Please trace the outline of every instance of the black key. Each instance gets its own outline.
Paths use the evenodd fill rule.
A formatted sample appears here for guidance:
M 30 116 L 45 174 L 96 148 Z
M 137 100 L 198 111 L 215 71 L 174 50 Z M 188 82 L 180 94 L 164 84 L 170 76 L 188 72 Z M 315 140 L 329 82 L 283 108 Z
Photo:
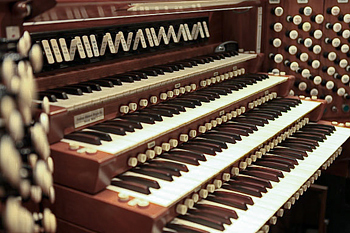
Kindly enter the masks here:
M 117 180 L 113 180 L 112 182 L 111 180 L 111 185 L 112 185 L 124 188 L 131 190 L 148 195 L 149 194 L 151 193 L 148 186 L 144 185 L 139 183 L 137 183 L 130 181 Z
M 207 200 L 222 204 L 237 208 L 242 210 L 246 210 L 248 209 L 246 203 L 243 202 L 243 201 L 236 199 L 229 198 L 220 196 L 212 195 L 210 194 L 207 198 Z
M 65 135 L 64 138 L 78 141 L 95 145 L 100 145 L 102 144 L 99 138 L 99 137 L 82 133 L 77 132 L 73 132 L 73 133 Z
M 206 161 L 206 158 L 204 154 L 189 150 L 185 150 L 178 147 L 179 148 L 175 148 L 168 152 L 169 154 L 174 155 L 180 155 L 192 157 L 197 159 L 198 160 L 202 161 Z
M 219 148 L 227 149 L 228 147 L 226 143 L 218 140 L 205 138 L 198 136 L 200 137 L 196 137 L 193 141 L 203 142 L 207 142 L 215 144 L 219 146 L 221 147 Z
M 151 117 L 141 115 L 137 115 L 129 114 L 130 115 L 125 115 L 120 117 L 120 118 L 134 121 L 139 122 L 147 123 L 150 124 L 155 124 L 155 120 Z
M 160 69 L 164 72 L 169 72 L 170 73 L 174 72 L 173 68 L 170 66 L 165 65 L 163 66 L 155 66 L 151 68 L 156 68 Z
M 163 106 L 167 107 L 171 107 L 175 108 L 180 112 L 184 112 L 186 111 L 185 107 L 179 104 L 174 104 L 170 102 L 163 102 L 165 103 L 160 103 L 156 106 L 163 107 Z
M 172 112 L 169 110 L 163 109 L 157 108 L 159 109 L 149 108 L 147 108 L 137 111 L 141 113 L 156 114 L 160 116 L 164 116 L 171 117 L 173 116 Z
M 76 87 L 71 87 L 67 86 L 69 87 L 56 88 L 55 90 L 66 92 L 66 93 L 74 95 L 83 95 L 83 93 L 81 89 Z
M 120 135 L 126 135 L 125 130 L 121 127 L 109 125 L 97 124 L 99 125 L 90 126 L 87 128 L 91 129 L 104 132 L 109 133 Z
M 107 77 L 109 78 L 100 79 L 104 81 L 110 82 L 114 85 L 120 86 L 121 84 L 122 86 L 122 82 L 119 78 Z
M 179 170 L 184 172 L 188 172 L 189 171 L 186 165 L 178 163 L 168 161 L 160 160 L 153 160 L 148 163 L 153 164 L 157 166 L 164 167 L 175 168 Z
M 191 108 L 195 108 L 197 106 L 193 103 L 195 102 L 188 101 L 184 101 L 176 99 L 172 100 L 165 104 L 169 104 L 177 106 L 187 107 Z
M 91 135 L 96 136 L 101 140 L 106 141 L 112 141 L 112 139 L 110 135 L 106 133 L 93 131 L 79 131 L 79 133 Z
M 126 82 L 130 83 L 134 82 L 134 78 L 132 76 L 126 75 L 116 75 L 109 78 L 111 78 L 120 80 L 122 82 Z
M 57 99 L 55 95 L 53 94 L 52 94 L 45 92 L 39 92 L 38 95 L 39 95 L 39 99 L 41 99 L 41 100 L 45 97 L 47 97 L 48 98 L 50 102 L 57 102 Z
M 177 217 L 183 219 L 190 221 L 206 226 L 210 227 L 214 229 L 223 231 L 225 229 L 223 225 L 224 224 L 219 221 L 215 221 L 209 218 L 208 218 L 201 216 L 185 215 L 181 215 Z
M 143 128 L 141 124 L 142 123 L 136 122 L 131 120 L 131 121 L 125 119 L 117 118 L 110 121 L 121 123 L 119 124 L 124 124 L 129 127 L 129 126 L 137 129 L 141 129 Z M 108 120 L 107 122 L 109 122 Z
M 94 91 L 102 91 L 101 86 L 98 84 L 96 83 L 86 82 L 84 83 L 80 83 L 83 85 L 87 85 Z
M 231 192 L 226 191 L 222 191 L 218 190 L 220 191 L 215 191 L 214 195 L 216 196 L 220 196 L 228 198 L 237 199 L 235 200 L 240 200 L 244 203 L 247 204 L 252 205 L 254 204 L 253 199 L 249 196 L 243 194 Z M 222 187 L 225 188 L 225 186 L 229 186 L 230 185 L 226 184 Z
M 135 130 L 134 126 L 132 124 L 124 122 L 113 120 L 109 120 L 111 121 L 106 121 L 102 123 L 105 125 L 109 125 L 118 126 L 124 129 L 125 131 L 130 132 L 134 132 Z
M 134 112 L 133 115 L 140 116 L 144 116 L 149 117 L 155 120 L 156 121 L 163 121 L 162 116 L 159 114 L 150 112 L 142 111 L 136 111 L 138 112 Z
M 208 146 L 200 145 L 196 145 L 184 144 L 179 147 L 179 148 L 184 149 L 185 149 L 197 152 L 204 153 L 211 155 L 216 155 L 216 153 L 214 149 L 214 148 Z
M 234 137 L 226 135 L 220 135 L 212 133 L 204 133 L 206 134 L 202 134 L 201 137 L 205 138 L 218 140 L 221 141 L 228 143 L 234 144 L 235 142 L 235 141 Z
M 46 92 L 50 94 L 52 94 L 56 96 L 56 98 L 61 99 L 68 99 L 67 93 L 63 91 L 55 90 L 47 90 Z
M 198 166 L 199 164 L 198 160 L 195 158 L 183 155 L 173 154 L 164 153 L 161 155 L 157 157 L 160 157 L 166 159 L 175 161 L 192 165 Z
M 120 175 L 115 178 L 118 178 L 122 180 L 135 182 L 136 183 L 140 183 L 152 188 L 159 189 L 160 187 L 159 183 L 156 181 L 149 179 L 141 177 L 136 176 L 124 175 Z
M 103 87 L 114 87 L 113 83 L 111 81 L 107 80 L 100 79 L 98 80 L 91 80 L 87 82 L 83 83 L 86 84 L 97 84 Z
M 167 228 L 175 230 L 175 231 L 181 233 L 179 232 L 186 233 L 184 232 L 189 233 L 210 233 L 210 232 L 195 228 L 190 226 L 178 224 L 168 223 L 166 226 Z
M 92 89 L 91 88 L 89 85 L 77 84 L 73 84 L 75 85 L 69 85 L 72 87 L 77 87 L 81 89 L 84 93 L 92 93 Z
M 200 146 L 211 147 L 214 151 L 218 152 L 222 152 L 222 151 L 221 147 L 216 144 L 212 143 L 211 144 L 208 140 L 207 142 L 203 141 L 192 140 L 188 142 L 187 141 L 186 145 Z
M 148 77 L 146 73 L 139 71 L 135 71 L 131 72 L 125 73 L 125 75 L 135 75 L 136 77 L 136 75 L 142 79 L 148 79 Z
M 158 169 L 156 170 L 166 172 L 173 176 L 177 176 L 177 177 L 181 176 L 181 174 L 179 170 L 175 168 L 171 168 L 165 167 L 157 166 L 151 163 L 147 164 L 143 164 L 140 168 L 140 169 L 149 168 Z
M 200 209 L 209 210 L 217 213 L 221 213 L 229 217 L 234 219 L 238 219 L 238 215 L 237 215 L 236 211 L 222 207 L 214 205 L 205 204 L 199 203 L 197 203 L 195 207 L 198 209 Z
M 187 95 L 183 96 L 182 96 L 174 100 L 177 101 L 186 101 L 192 103 L 197 106 L 201 106 L 202 105 L 200 100 L 199 100 L 195 98 L 187 98 Z
M 162 106 L 154 105 L 156 106 L 152 106 L 148 109 L 156 110 L 155 111 L 159 110 L 163 111 L 164 110 L 171 112 L 171 114 L 180 114 L 180 112 L 178 108 L 177 107 L 167 106 Z
M 256 165 L 258 165 L 271 168 L 276 169 L 287 172 L 290 172 L 291 168 L 292 167 L 286 164 L 280 163 L 273 161 L 269 161 L 259 160 L 254 163 Z
M 173 181 L 172 175 L 170 173 L 158 170 L 159 169 L 149 168 L 141 168 L 143 169 L 137 168 L 135 168 L 131 170 L 133 172 L 142 174 L 157 178 L 168 181 Z

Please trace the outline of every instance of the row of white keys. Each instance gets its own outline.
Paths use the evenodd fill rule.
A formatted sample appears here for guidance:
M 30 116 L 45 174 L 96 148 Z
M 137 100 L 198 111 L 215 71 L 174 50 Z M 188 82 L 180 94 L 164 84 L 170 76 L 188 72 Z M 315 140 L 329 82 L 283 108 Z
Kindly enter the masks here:
M 209 201 L 203 200 L 199 203 L 221 206 L 226 208 L 235 210 L 239 217 L 237 220 L 231 219 L 232 223 L 231 225 L 225 225 L 225 232 L 243 232 L 241 233 L 257 232 L 289 199 L 327 160 L 347 139 L 350 135 L 350 129 L 338 128 L 333 135 L 327 136 L 327 140 L 320 144 L 313 152 L 308 152 L 309 156 L 304 158 L 304 160 L 299 160 L 299 164 L 289 172 L 284 172 L 284 177 L 278 182 L 271 182 L 273 187 L 272 189 L 268 189 L 268 192 L 263 194 L 262 198 L 252 197 L 254 205 L 248 205 L 248 210 L 246 211 Z M 176 218 L 171 223 L 183 224 L 206 230 L 212 233 L 221 232 L 205 226 L 188 221 Z
M 316 104 L 308 105 L 309 101 L 306 101 L 289 111 L 273 121 L 256 131 L 247 137 L 242 137 L 242 141 L 238 141 L 234 144 L 226 144 L 229 146 L 221 152 L 217 152 L 216 156 L 206 155 L 207 161 L 201 162 L 199 166 L 187 165 L 189 172 L 182 172 L 182 177 L 174 177 L 174 181 L 168 182 L 160 182 L 161 189 L 157 190 L 152 190 L 152 194 L 147 195 L 121 188 L 112 187 L 111 190 L 127 193 L 132 196 L 135 196 L 159 204 L 168 206 L 187 194 L 200 185 L 210 179 L 223 170 L 248 153 L 253 149 L 274 135 L 276 131 L 278 132 L 282 129 L 281 125 L 287 125 L 291 124 L 300 118 L 301 114 L 306 114 L 318 105 Z M 255 140 L 251 141 L 250 138 L 258 132 L 262 134 Z M 195 182 L 192 186 L 186 185 L 186 187 L 182 187 L 188 180 Z M 175 198 L 171 199 L 167 193 L 176 193 Z M 289 117 L 289 112 L 291 113 L 292 117 Z M 298 113 L 298 117 L 295 116 L 296 112 Z M 298 107 L 304 109 L 301 111 Z M 153 179 L 151 176 L 147 178 Z M 126 174 L 131 174 L 127 172 Z
M 165 85 L 176 80 L 180 82 L 183 80 L 196 75 L 199 75 L 204 72 L 217 70 L 223 67 L 225 67 L 248 60 L 255 58 L 257 54 L 240 54 L 233 57 L 229 57 L 209 63 L 203 64 L 198 64 L 198 66 L 194 66 L 191 68 L 187 68 L 171 73 L 165 73 L 165 75 L 152 76 L 148 76 L 148 79 L 144 79 L 130 83 L 123 82 L 122 86 L 106 87 L 101 87 L 102 91 L 93 91 L 93 93 L 85 93 L 81 96 L 68 94 L 69 98 L 64 100 L 60 99 L 56 102 L 50 103 L 53 105 L 63 107 L 69 110 L 77 109 L 82 108 L 86 106 L 91 106 L 95 104 L 100 104 L 107 101 L 111 101 L 114 99 L 123 97 L 146 91 L 152 87 L 152 88 Z
M 215 100 L 208 103 L 202 103 L 202 106 L 198 106 L 194 109 L 186 108 L 186 112 L 182 112 L 178 115 L 174 115 L 171 117 L 162 117 L 163 121 L 153 124 L 142 124 L 143 129 L 135 129 L 135 132 L 127 133 L 123 136 L 111 134 L 112 140 L 111 142 L 102 141 L 102 145 L 96 146 L 85 143 L 78 143 L 83 146 L 92 148 L 113 154 L 121 153 L 128 149 L 132 148 L 144 141 L 149 141 L 157 138 L 163 135 L 165 135 L 177 128 L 195 121 L 215 112 L 245 98 L 247 96 L 255 95 L 263 90 L 267 90 L 279 83 L 283 82 L 288 78 L 284 77 L 272 76 L 270 78 L 259 82 L 254 85 L 250 85 L 238 91 L 233 91 L 232 93 Z M 68 143 L 73 142 L 74 141 L 66 139 L 61 140 Z
M 308 152 L 308 157 L 305 157 L 304 160 L 299 160 L 299 165 L 288 173 L 284 172 L 285 176 L 278 184 L 273 182 L 273 188 L 269 190 L 261 199 L 272 200 L 268 205 L 276 207 L 276 208 L 264 213 L 266 217 L 260 225 L 256 225 L 252 232 L 258 231 L 265 222 L 267 222 L 284 203 L 297 191 L 329 158 L 347 139 L 350 135 L 350 131 L 338 128 L 331 136 L 327 136 L 327 140 L 322 143 L 312 152 Z M 227 232 L 232 232 L 229 230 L 234 230 L 234 232 L 247 232 L 245 229 L 246 225 L 244 220 L 254 218 L 256 214 L 260 214 L 253 205 L 249 210 L 249 214 L 241 218 L 234 224 L 227 228 Z M 285 199 L 275 199 L 276 195 L 279 195 L 284 192 Z M 255 200 L 255 204 L 259 202 L 259 200 Z M 239 221 L 242 220 L 242 225 Z M 297 179 L 300 182 L 296 182 Z

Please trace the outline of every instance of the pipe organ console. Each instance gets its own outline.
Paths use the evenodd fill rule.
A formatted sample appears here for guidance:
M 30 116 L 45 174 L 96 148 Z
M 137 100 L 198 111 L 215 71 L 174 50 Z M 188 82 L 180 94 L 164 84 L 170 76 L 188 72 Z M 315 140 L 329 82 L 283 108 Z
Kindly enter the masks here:
M 350 135 L 347 124 L 336 124 L 322 119 L 336 120 L 347 116 L 347 79 L 339 69 L 347 69 L 346 40 L 331 33 L 346 35 L 347 14 L 329 0 L 329 10 L 311 0 L 305 2 L 245 0 L 137 2 L 81 1 L 71 2 L 63 0 L 40 7 L 40 2 L 4 2 L 7 10 L 0 14 L 4 19 L 9 15 L 19 20 L 1 22 L 1 49 L 11 47 L 9 52 L 1 51 L 3 94 L 1 100 L 0 186 L 1 232 L 55 232 L 75 232 L 190 232 L 194 233 L 215 232 L 267 232 L 318 178 L 342 152 L 342 147 Z M 18 178 L 30 183 L 32 201 L 28 201 L 18 180 L 15 184 L 8 172 L 16 161 L 5 161 L 5 150 L 16 151 L 15 159 L 24 160 L 15 167 L 21 167 Z M 12 211 L 19 214 L 22 210 L 26 225 L 17 226 L 20 220 L 14 219 Z M 11 107 L 13 113 L 18 106 L 18 116 L 12 116 L 6 111 Z M 24 133 L 20 141 L 12 127 Z M 36 84 L 26 82 L 26 78 L 33 78 L 34 71 Z M 4 103 L 12 98 L 13 105 Z M 53 214 L 47 207 L 50 201 Z M 11 140 L 11 149 L 5 142 Z M 13 59 L 9 65 L 7 56 Z M 335 73 L 329 74 L 331 67 Z M 269 69 L 273 72 L 261 73 Z M 8 206 L 15 209 L 10 212 Z

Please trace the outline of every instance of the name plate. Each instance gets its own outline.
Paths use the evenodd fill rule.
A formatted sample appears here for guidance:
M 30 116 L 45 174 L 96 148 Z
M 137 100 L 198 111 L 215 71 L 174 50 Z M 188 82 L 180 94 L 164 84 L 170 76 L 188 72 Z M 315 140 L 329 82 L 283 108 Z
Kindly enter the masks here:
M 84 113 L 74 116 L 74 127 L 76 128 L 84 126 L 91 123 L 99 121 L 104 119 L 104 109 L 102 108 L 100 108 L 98 109 Z

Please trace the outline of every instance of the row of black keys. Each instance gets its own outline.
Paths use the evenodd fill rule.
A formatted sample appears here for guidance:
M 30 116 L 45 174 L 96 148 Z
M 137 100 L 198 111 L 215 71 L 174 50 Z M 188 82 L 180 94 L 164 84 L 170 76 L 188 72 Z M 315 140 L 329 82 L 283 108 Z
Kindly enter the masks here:
M 114 180 L 111 184 L 145 194 L 151 194 L 151 188 L 160 188 L 158 182 L 150 178 L 152 177 L 168 181 L 173 181 L 173 176 L 180 177 L 182 172 L 188 172 L 187 164 L 196 166 L 200 165 L 200 161 L 207 161 L 206 156 L 214 156 L 219 152 L 228 148 L 227 142 L 233 144 L 237 140 L 241 140 L 241 136 L 247 136 L 257 130 L 257 126 L 264 126 L 268 121 L 279 117 L 282 113 L 299 104 L 299 100 L 291 99 L 276 99 L 248 112 L 241 117 L 233 119 L 181 145 L 180 146 L 162 154 L 158 158 L 136 167 L 130 170 L 130 171 L 151 177 L 148 179 L 135 176 L 130 176 L 122 175 L 118 176 L 119 180 Z M 289 143 L 287 141 L 283 143 Z
M 189 93 L 181 96 L 135 112 L 89 127 L 87 127 L 93 131 L 78 131 L 65 136 L 65 138 L 96 145 L 101 145 L 101 140 L 106 141 L 110 141 L 112 140 L 108 133 L 120 135 L 126 135 L 126 132 L 133 132 L 137 129 L 142 129 L 142 123 L 153 124 L 157 121 L 162 121 L 164 117 L 171 117 L 180 113 L 186 111 L 186 107 L 190 108 L 194 108 L 202 105 L 202 102 L 209 102 L 214 100 L 220 98 L 220 95 L 226 95 L 250 85 L 267 78 L 269 76 L 263 75 L 258 75 L 248 74 L 241 77 L 227 81 L 211 87 L 204 88 L 193 93 Z M 241 118 L 237 118 L 238 121 Z
M 204 64 L 229 57 L 237 55 L 237 53 L 233 52 L 227 52 L 225 53 L 213 54 L 201 57 L 198 57 L 182 61 L 175 62 L 163 65 L 156 66 L 143 69 L 122 74 L 115 75 L 108 77 L 103 78 L 80 83 L 57 88 L 44 91 L 39 93 L 39 98 L 42 99 L 47 96 L 50 102 L 57 102 L 57 99 L 69 99 L 67 94 L 76 95 L 82 95 L 85 93 L 91 93 L 94 91 L 102 91 L 101 87 L 107 87 L 111 88 L 115 86 L 120 86 L 123 82 L 130 83 L 144 79 L 148 79 L 148 76 L 154 76 L 163 75 L 166 73 L 172 73 L 187 68 L 191 68 L 194 66 L 198 66 L 198 64 Z
M 230 225 L 232 223 L 231 218 L 236 219 L 239 217 L 235 211 L 229 207 L 247 210 L 249 205 L 254 205 L 251 196 L 260 197 L 272 187 L 271 182 L 278 182 L 284 177 L 283 172 L 288 172 L 299 164 L 298 160 L 303 160 L 307 155 L 307 151 L 311 152 L 314 149 L 329 135 L 334 131 L 334 127 L 324 125 L 310 124 L 305 127 L 283 143 L 271 151 L 266 155 L 248 168 L 239 175 L 224 183 L 221 189 L 208 196 L 206 200 L 215 203 L 227 206 L 227 208 L 199 202 L 183 216 L 178 216 L 178 218 L 186 220 L 218 230 L 225 231 L 224 224 Z M 190 226 L 170 223 L 165 226 L 169 229 L 162 232 L 165 233 L 182 232 L 197 233 L 207 233 L 209 232 Z M 306 135 L 311 136 L 306 138 Z

